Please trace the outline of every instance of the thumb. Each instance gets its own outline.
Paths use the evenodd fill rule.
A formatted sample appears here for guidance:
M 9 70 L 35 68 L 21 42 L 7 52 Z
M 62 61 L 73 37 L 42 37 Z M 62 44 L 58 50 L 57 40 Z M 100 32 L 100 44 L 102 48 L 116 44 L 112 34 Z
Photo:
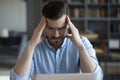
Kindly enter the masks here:
M 40 43 L 46 39 L 46 35 L 45 34 L 40 38 L 42 39 L 38 42 Z
M 66 37 L 70 39 L 71 41 L 72 37 L 72 34 L 66 34 Z

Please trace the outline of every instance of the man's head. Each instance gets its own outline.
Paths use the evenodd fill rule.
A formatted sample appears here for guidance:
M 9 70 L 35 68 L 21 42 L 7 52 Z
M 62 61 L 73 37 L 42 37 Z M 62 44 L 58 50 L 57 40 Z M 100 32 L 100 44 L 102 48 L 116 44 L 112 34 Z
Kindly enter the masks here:
M 66 3 L 63 1 L 51 1 L 53 2 L 49 2 L 43 7 L 42 12 L 43 16 L 47 17 L 46 18 L 46 22 L 47 22 L 45 30 L 46 35 L 49 42 L 55 49 L 59 48 L 63 42 L 64 39 L 67 33 L 67 27 L 66 16 L 68 12 L 68 9 Z
M 58 1 L 60 0 L 56 1 L 53 1 L 46 3 L 42 10 L 42 14 L 47 18 L 54 20 L 56 20 L 61 17 L 62 17 L 63 14 L 68 14 L 68 9 L 67 4 L 63 1 Z

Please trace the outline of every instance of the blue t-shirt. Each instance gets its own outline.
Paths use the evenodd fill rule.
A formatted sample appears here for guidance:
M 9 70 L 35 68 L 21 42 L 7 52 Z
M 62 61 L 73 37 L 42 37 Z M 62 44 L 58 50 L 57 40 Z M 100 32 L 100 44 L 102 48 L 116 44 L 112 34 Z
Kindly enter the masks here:
M 66 73 L 82 73 L 80 67 L 80 61 L 79 52 L 76 46 L 70 39 L 66 38 L 65 38 L 63 43 L 60 48 L 59 48 L 56 50 L 50 45 L 47 39 L 45 40 L 41 43 L 36 46 L 33 57 L 31 68 L 29 74 L 26 76 L 21 76 L 17 75 L 17 74 L 14 70 L 14 69 L 11 70 L 10 77 L 11 80 L 29 80 L 33 75 L 38 74 L 49 74 Z M 83 37 L 81 37 L 81 39 L 85 47 L 88 52 L 88 53 L 91 58 L 96 64 L 97 66 L 94 72 L 95 73 L 97 74 L 97 80 L 102 80 L 103 76 L 102 70 L 101 69 L 98 63 L 98 59 L 97 61 L 95 50 L 94 51 L 93 47 L 87 38 Z

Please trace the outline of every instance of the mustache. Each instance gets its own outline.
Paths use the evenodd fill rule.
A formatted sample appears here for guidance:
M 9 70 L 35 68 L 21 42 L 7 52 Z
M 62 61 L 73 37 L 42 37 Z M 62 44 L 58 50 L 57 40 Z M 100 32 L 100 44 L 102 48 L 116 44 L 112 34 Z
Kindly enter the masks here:
M 50 39 L 60 39 L 62 37 L 53 37 Z
M 55 37 L 54 36 L 50 37 L 47 36 L 45 37 L 52 40 L 57 39 L 63 39 L 67 36 L 61 37 L 63 36 Z

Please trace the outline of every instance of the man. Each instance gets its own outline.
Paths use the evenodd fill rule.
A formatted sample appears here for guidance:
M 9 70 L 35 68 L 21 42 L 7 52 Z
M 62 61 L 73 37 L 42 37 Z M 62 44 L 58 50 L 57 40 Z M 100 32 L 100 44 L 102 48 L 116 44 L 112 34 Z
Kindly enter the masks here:
M 51 1 L 53 2 L 49 2 L 43 7 L 42 12 L 43 16 L 40 22 L 36 28 L 35 29 L 32 37 L 26 46 L 24 51 L 23 54 L 20 59 L 11 71 L 10 75 L 10 79 L 13 80 L 27 80 L 31 78 L 34 74 L 45 74 L 64 73 L 96 73 L 98 79 L 96 80 L 101 80 L 103 75 L 102 72 L 102 71 L 98 63 L 97 59 L 95 55 L 95 51 L 92 46 L 88 39 L 78 34 L 80 33 L 71 21 L 68 15 L 67 5 L 62 1 Z M 71 34 L 68 33 L 68 29 L 70 29 L 71 33 Z

